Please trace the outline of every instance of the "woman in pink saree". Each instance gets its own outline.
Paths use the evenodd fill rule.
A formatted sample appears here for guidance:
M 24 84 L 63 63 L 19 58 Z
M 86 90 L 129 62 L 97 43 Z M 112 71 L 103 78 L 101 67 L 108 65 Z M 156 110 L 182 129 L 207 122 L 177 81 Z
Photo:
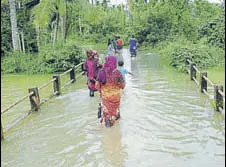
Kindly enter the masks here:
M 97 69 L 97 62 L 94 58 L 94 52 L 91 50 L 87 50 L 86 55 L 87 55 L 87 59 L 83 65 L 84 72 L 85 70 L 87 74 L 87 84 L 90 91 L 89 94 L 92 98 L 94 96 L 94 92 L 97 90 L 95 86 L 96 79 L 98 67 Z
M 121 94 L 121 89 L 124 89 L 125 86 L 124 81 L 122 75 L 118 69 L 117 71 L 117 61 L 115 56 L 107 56 L 105 59 L 105 63 L 103 68 L 98 72 L 96 86 L 100 94 L 102 102 L 102 116 L 100 122 L 104 122 L 106 127 L 111 127 L 120 116 L 119 110 Z

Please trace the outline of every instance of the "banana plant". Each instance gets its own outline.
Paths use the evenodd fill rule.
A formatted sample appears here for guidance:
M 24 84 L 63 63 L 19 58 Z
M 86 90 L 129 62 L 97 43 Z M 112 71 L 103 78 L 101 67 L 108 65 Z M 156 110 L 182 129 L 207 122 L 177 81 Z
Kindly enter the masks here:
M 40 29 L 45 29 L 43 28 L 49 27 L 51 31 L 51 38 L 54 43 L 57 39 L 58 35 L 59 23 L 61 23 L 61 27 L 62 37 L 64 40 L 66 37 L 66 25 L 67 25 L 66 21 L 67 15 L 66 16 L 67 10 L 67 2 L 64 0 L 49 0 L 47 1 L 40 1 L 40 2 L 37 6 L 36 5 L 32 11 L 33 22 L 36 28 L 37 35 L 38 39 L 37 39 L 39 42 Z

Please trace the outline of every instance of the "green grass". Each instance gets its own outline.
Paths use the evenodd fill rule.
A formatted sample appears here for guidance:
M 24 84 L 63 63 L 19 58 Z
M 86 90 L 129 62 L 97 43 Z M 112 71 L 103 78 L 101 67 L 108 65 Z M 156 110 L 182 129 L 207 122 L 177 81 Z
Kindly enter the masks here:
M 207 77 L 215 84 L 220 84 L 224 86 L 225 89 L 225 67 L 213 67 L 215 68 L 211 68 L 206 70 L 207 72 Z
M 214 68 L 202 69 L 199 71 L 206 72 L 207 72 L 207 76 L 210 81 L 211 81 L 215 84 L 223 85 L 223 86 L 225 90 L 225 67 L 212 67 Z M 161 63 L 166 69 L 171 69 L 171 70 L 175 69 L 173 67 L 169 65 L 169 58 L 162 56 L 160 57 Z

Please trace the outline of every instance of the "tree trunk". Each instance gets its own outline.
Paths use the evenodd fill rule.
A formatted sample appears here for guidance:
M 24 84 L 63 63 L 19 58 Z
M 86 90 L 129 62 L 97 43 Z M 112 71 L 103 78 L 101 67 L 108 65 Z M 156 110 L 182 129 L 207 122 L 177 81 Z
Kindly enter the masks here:
M 16 13 L 15 0 L 8 0 L 10 11 L 10 20 L 11 24 L 12 38 L 13 47 L 14 51 L 20 51 L 19 42 L 20 42 L 18 37 L 18 33 L 17 22 Z
M 20 37 L 20 33 L 18 33 L 18 43 L 20 50 L 19 48 L 20 52 L 22 50 Z
M 80 16 L 79 19 L 79 32 L 82 33 L 81 23 Z
M 57 13 L 55 25 L 54 30 L 53 42 L 55 42 L 57 39 L 57 35 L 59 22 L 59 13 Z
M 62 35 L 62 39 L 65 40 L 66 39 L 67 31 L 67 4 L 66 2 L 65 9 L 65 14 L 62 16 L 60 16 L 61 28 Z
M 61 20 L 60 18 L 61 22 L 61 26 L 62 38 L 64 41 L 66 39 L 67 29 L 67 17 L 68 16 L 65 15 L 61 16 Z
M 21 32 L 21 36 L 22 48 L 23 52 L 25 52 L 25 47 L 24 40 L 24 36 L 23 31 Z
M 54 31 L 52 31 L 51 32 L 50 39 L 51 37 L 50 41 L 51 39 L 51 42 L 53 42 L 54 36 Z M 52 22 L 51 25 L 51 29 L 53 30 L 54 28 L 54 24 L 56 23 Z
M 36 30 L 37 38 L 37 45 L 39 51 L 40 41 L 39 39 L 40 35 L 40 31 L 39 26 L 36 26 Z

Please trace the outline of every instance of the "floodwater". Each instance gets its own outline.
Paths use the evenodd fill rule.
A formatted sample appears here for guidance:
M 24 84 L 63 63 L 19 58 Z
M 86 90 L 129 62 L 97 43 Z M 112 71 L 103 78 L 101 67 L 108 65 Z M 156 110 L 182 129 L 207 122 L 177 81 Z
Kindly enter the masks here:
M 66 87 L 60 96 L 53 98 L 41 107 L 40 111 L 34 112 L 27 118 L 4 134 L 5 139 L 1 143 L 1 166 L 6 167 L 121 167 L 198 167 L 202 166 L 209 167 L 221 167 L 225 166 L 225 117 L 219 112 L 214 111 L 206 96 L 201 93 L 193 81 L 192 82 L 187 74 L 178 73 L 162 65 L 158 55 L 144 52 L 138 52 L 137 58 L 130 58 L 128 50 L 124 49 L 122 55 L 125 62 L 125 67 L 135 75 L 134 77 L 126 75 L 126 86 L 122 93 L 120 110 L 121 112 L 121 119 L 113 128 L 104 128 L 100 127 L 97 119 L 97 108 L 100 100 L 97 94 L 93 97 L 89 97 L 89 93 L 86 87 L 84 78 Z M 14 102 L 7 94 L 13 94 L 17 98 L 26 94 L 22 94 L 23 90 L 27 91 L 27 84 L 19 88 L 17 84 L 25 76 L 2 76 L 2 83 L 1 92 L 2 102 L 1 106 L 8 107 L 4 104 L 10 104 Z M 3 127 L 14 119 L 9 116 L 22 111 L 26 105 L 29 109 L 29 103 L 16 110 L 10 110 L 2 116 Z M 36 76 L 37 82 L 44 83 L 52 77 L 50 76 Z M 12 82 L 16 77 L 18 82 Z

